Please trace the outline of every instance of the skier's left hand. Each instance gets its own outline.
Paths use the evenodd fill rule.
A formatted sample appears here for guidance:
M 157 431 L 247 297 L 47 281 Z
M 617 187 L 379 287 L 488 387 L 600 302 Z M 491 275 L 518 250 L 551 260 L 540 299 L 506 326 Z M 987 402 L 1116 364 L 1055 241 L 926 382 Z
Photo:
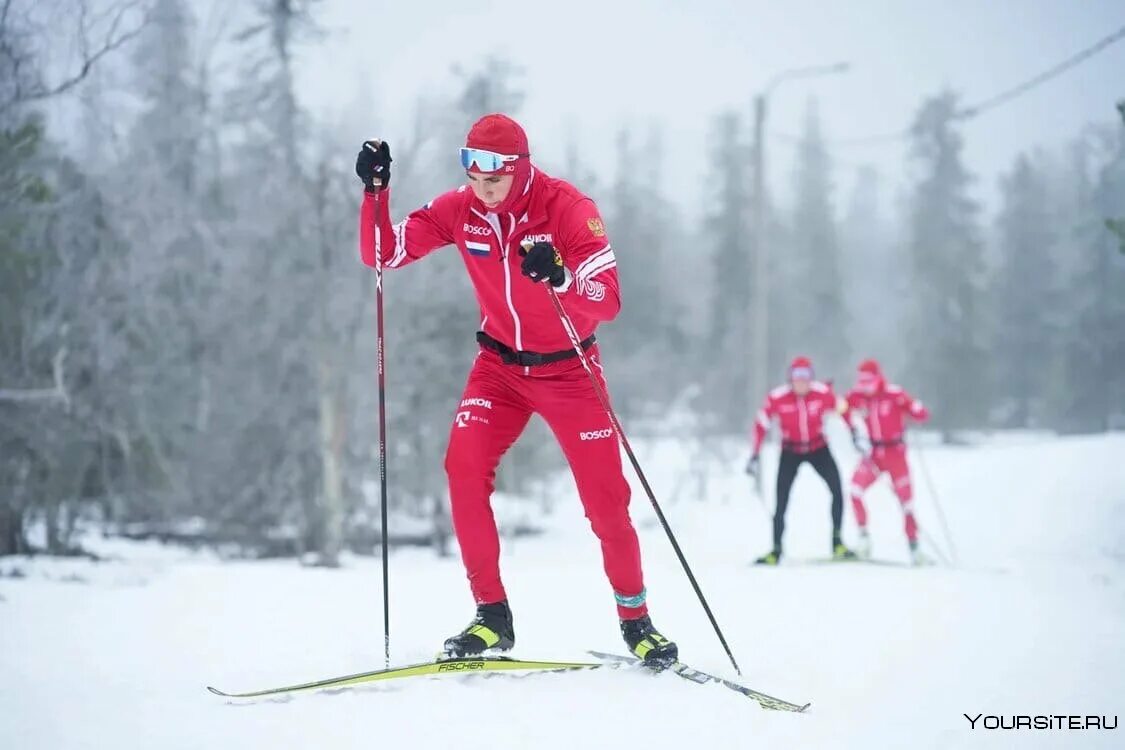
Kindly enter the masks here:
M 523 247 L 520 252 L 523 257 L 521 268 L 522 273 L 534 282 L 549 281 L 553 287 L 563 286 L 566 281 L 566 272 L 561 256 L 556 248 L 550 242 L 538 242 L 528 247 Z
M 752 477 L 756 477 L 758 473 L 760 465 L 760 460 L 758 454 L 753 454 L 746 465 L 745 472 Z
M 368 192 L 377 192 L 389 186 L 391 157 L 389 147 L 386 141 L 374 140 L 369 140 L 364 142 L 357 156 L 356 165 L 356 174 L 363 181 Z

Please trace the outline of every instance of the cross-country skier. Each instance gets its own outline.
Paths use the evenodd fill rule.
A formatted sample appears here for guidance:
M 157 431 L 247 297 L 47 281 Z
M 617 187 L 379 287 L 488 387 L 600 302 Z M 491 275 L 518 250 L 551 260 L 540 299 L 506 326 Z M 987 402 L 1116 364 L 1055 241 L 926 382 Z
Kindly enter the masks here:
M 366 185 L 361 211 L 361 254 L 364 264 L 374 266 L 377 252 L 385 268 L 398 269 L 446 245 L 455 245 L 469 273 L 481 311 L 479 349 L 453 421 L 445 462 L 453 523 L 477 610 L 470 625 L 444 642 L 444 654 L 456 657 L 511 649 L 514 644 L 513 618 L 499 571 L 499 538 L 490 503 L 496 468 L 535 412 L 551 427 L 570 465 L 586 516 L 601 545 L 604 569 L 615 596 L 621 632 L 632 653 L 650 663 L 667 664 L 677 659 L 677 646 L 654 628 L 648 613 L 638 538 L 629 515 L 630 487 L 624 477 L 616 435 L 543 284 L 551 284 L 573 322 L 604 387 L 594 332 L 600 322 L 613 320 L 620 308 L 616 259 L 596 204 L 573 186 L 546 174 L 531 162 L 527 136 L 519 123 L 502 114 L 489 114 L 473 124 L 459 158 L 468 182 L 439 196 L 397 224 L 391 222 L 388 205 L 391 156 L 386 141 L 366 141 L 357 156 L 356 172 Z M 646 273 L 642 259 L 636 273 Z
M 842 543 L 840 535 L 843 511 L 843 496 L 839 472 L 823 432 L 823 418 L 837 410 L 837 398 L 830 384 L 815 380 L 812 363 L 807 357 L 798 356 L 790 363 L 788 382 L 772 390 L 765 399 L 754 424 L 752 437 L 753 449 L 745 471 L 755 478 L 760 470 L 760 448 L 773 418 L 779 421 L 782 439 L 782 447 L 776 482 L 776 503 L 773 521 L 773 550 L 757 560 L 758 564 L 777 565 L 782 555 L 782 539 L 791 488 L 798 470 L 803 463 L 808 462 L 827 484 L 832 496 L 831 512 L 833 529 L 832 554 L 835 559 L 854 559 L 856 555 Z
M 851 479 L 850 496 L 860 533 L 859 554 L 866 558 L 870 553 L 870 539 L 866 526 L 867 516 L 862 497 L 867 488 L 874 483 L 883 472 L 887 472 L 892 480 L 894 490 L 901 503 L 905 518 L 905 530 L 913 562 L 919 564 L 925 561 L 918 547 L 918 526 L 913 511 L 912 490 L 904 435 L 908 420 L 922 422 L 928 419 L 929 413 L 925 406 L 897 385 L 887 383 L 880 366 L 874 359 L 867 359 L 859 365 L 856 385 L 847 395 L 844 416 L 856 437 L 852 416 L 856 411 L 863 415 L 871 448 L 858 465 Z

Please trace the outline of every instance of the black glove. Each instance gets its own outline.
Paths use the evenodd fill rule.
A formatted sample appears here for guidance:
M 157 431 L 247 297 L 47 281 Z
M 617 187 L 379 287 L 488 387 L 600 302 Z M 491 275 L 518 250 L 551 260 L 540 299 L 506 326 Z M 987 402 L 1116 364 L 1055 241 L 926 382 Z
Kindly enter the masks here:
M 357 157 L 355 170 L 357 175 L 364 183 L 368 192 L 376 192 L 389 186 L 390 177 L 390 165 L 392 161 L 388 144 L 384 141 L 368 140 L 363 145 Z
M 756 477 L 759 471 L 760 465 L 759 454 L 754 454 L 749 459 L 745 468 L 745 472 L 752 477 Z
M 537 242 L 529 247 L 520 248 L 523 259 L 521 266 L 522 273 L 533 281 L 537 282 L 547 280 L 555 287 L 561 287 L 566 282 L 566 274 L 561 257 L 556 248 L 550 242 Z

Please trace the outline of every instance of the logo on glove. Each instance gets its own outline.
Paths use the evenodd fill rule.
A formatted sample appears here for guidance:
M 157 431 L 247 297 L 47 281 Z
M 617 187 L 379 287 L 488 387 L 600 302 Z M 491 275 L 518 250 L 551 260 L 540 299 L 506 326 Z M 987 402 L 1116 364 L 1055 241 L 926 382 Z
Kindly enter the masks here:
M 549 281 L 556 289 L 565 283 L 566 274 L 562 257 L 557 248 L 549 242 L 531 242 L 529 238 L 525 238 L 521 243 L 521 248 L 520 252 L 523 257 L 521 268 L 522 274 L 535 282 Z

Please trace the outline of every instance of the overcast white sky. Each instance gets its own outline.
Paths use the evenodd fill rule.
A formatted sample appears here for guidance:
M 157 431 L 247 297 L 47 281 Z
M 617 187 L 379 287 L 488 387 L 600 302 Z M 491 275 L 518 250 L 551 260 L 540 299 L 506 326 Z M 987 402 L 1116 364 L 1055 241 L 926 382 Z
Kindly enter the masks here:
M 972 103 L 1021 82 L 1125 25 L 1125 0 L 1020 0 L 1011 2 L 850 0 L 640 2 L 636 0 L 571 0 L 567 2 L 324 0 L 318 13 L 330 37 L 302 54 L 302 100 L 328 119 L 352 111 L 358 98 L 370 100 L 370 117 L 354 123 L 357 139 L 377 128 L 391 143 L 407 123 L 413 99 L 421 90 L 453 86 L 449 70 L 454 63 L 466 65 L 493 51 L 525 67 L 526 104 L 520 117 L 541 160 L 560 163 L 569 136 L 607 177 L 612 174 L 613 133 L 622 122 L 663 125 L 676 174 L 666 192 L 692 214 L 698 212 L 709 122 L 715 113 L 732 106 L 749 113 L 752 94 L 780 70 L 848 60 L 853 70 L 843 75 L 783 84 L 772 99 L 770 129 L 776 132 L 799 132 L 807 97 L 816 94 L 829 137 L 849 137 L 896 130 L 908 123 L 923 97 L 950 85 Z M 1056 80 L 966 125 L 968 163 L 982 177 L 977 196 L 991 203 L 998 173 L 1024 148 L 1061 145 L 1090 121 L 1112 121 L 1114 102 L 1125 97 L 1125 42 L 1121 42 Z M 888 194 L 901 179 L 902 147 L 837 149 L 842 206 L 854 166 L 869 160 L 891 181 Z M 791 147 L 775 137 L 770 143 L 772 189 L 782 196 L 788 188 Z

